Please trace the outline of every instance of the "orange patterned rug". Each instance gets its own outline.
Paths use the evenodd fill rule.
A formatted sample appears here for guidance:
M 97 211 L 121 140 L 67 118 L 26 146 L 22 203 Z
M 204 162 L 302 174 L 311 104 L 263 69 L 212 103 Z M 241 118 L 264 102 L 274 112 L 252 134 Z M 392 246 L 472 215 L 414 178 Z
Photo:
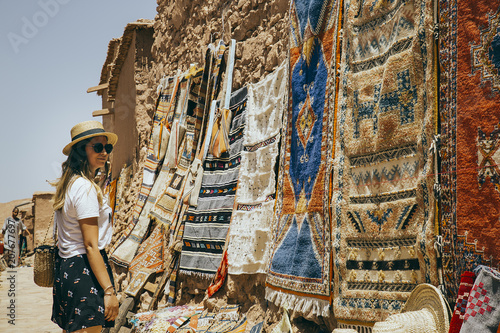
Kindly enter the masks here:
M 500 215 L 500 174 L 498 165 L 500 161 L 499 123 L 500 117 L 500 33 L 500 7 L 498 2 L 481 0 L 472 2 L 459 2 L 455 0 L 439 0 L 441 21 L 440 41 L 440 56 L 441 76 L 440 80 L 441 154 L 442 213 L 441 230 L 443 237 L 443 261 L 445 277 L 446 295 L 452 304 L 456 300 L 461 272 L 470 271 L 481 264 L 499 268 L 500 248 L 496 245 L 500 227 L 499 221 Z

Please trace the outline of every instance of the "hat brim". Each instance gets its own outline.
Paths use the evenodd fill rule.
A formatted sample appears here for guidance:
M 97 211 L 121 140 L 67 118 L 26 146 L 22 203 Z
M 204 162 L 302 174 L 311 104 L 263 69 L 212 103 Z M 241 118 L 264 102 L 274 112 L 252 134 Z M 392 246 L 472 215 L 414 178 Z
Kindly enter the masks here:
M 96 133 L 87 135 L 74 140 L 68 144 L 63 148 L 63 154 L 67 156 L 70 153 L 72 146 L 81 141 L 94 137 L 102 136 L 106 136 L 109 144 L 115 145 L 118 140 L 118 136 L 116 134 L 109 132 L 99 132 L 101 133 Z
M 449 331 L 451 311 L 448 304 L 438 289 L 432 285 L 428 284 L 420 284 L 413 290 L 403 308 L 402 312 L 416 311 L 424 309 L 428 309 L 433 314 L 438 332 L 446 333 Z

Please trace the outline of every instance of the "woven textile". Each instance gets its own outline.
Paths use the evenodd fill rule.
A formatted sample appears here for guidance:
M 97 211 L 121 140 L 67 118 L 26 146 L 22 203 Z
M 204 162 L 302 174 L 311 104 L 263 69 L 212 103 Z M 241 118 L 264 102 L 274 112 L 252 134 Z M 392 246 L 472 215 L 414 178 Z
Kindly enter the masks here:
M 250 333 L 261 333 L 264 322 L 263 320 L 262 322 L 260 322 L 253 326 L 251 330 L 250 329 Z
M 196 313 L 196 306 L 191 306 L 184 305 L 180 306 L 170 307 L 155 311 L 150 311 L 142 313 L 138 313 L 129 321 L 134 324 L 135 331 L 139 333 L 154 332 L 162 333 L 167 332 L 175 332 L 177 328 L 185 322 Z
M 159 271 L 163 270 L 163 266 L 165 246 L 169 243 L 171 239 L 175 239 L 177 228 L 172 224 L 176 222 L 177 212 L 181 207 L 178 203 L 181 195 L 186 171 L 191 159 L 194 140 L 194 134 L 197 120 L 196 109 L 201 80 L 202 72 L 193 67 L 191 71 L 179 79 L 176 109 L 172 116 L 172 120 L 177 128 L 185 127 L 183 135 L 172 130 L 169 143 L 170 152 L 167 148 L 165 160 L 169 159 L 169 163 L 164 163 L 141 215 L 144 221 L 136 226 L 133 234 L 139 238 L 145 231 L 137 226 L 146 226 L 151 218 L 158 224 L 155 231 L 161 230 L 161 235 L 155 233 L 153 241 L 149 239 L 142 243 L 130 267 L 131 271 L 146 267 Z
M 422 282 L 438 285 L 437 264 L 434 248 L 435 226 L 433 156 L 429 151 L 434 136 L 435 112 L 434 98 L 435 82 L 433 64 L 433 2 L 428 0 L 358 1 L 346 0 L 345 5 L 345 24 L 343 31 L 342 67 L 340 80 L 338 130 L 336 149 L 332 207 L 334 207 L 334 270 L 335 282 L 333 308 L 336 318 L 368 322 L 378 321 L 400 311 L 413 288 Z
M 272 219 L 275 201 L 276 181 L 275 167 L 278 151 L 283 110 L 286 104 L 287 72 L 287 63 L 284 63 L 259 83 L 248 86 L 248 101 L 246 127 L 243 140 L 244 146 L 241 156 L 241 163 L 235 207 L 232 218 L 229 233 L 228 256 L 228 274 L 245 274 L 266 273 L 272 244 Z
M 245 315 L 239 322 L 238 322 L 234 328 L 227 332 L 230 333 L 242 333 L 246 332 L 247 324 L 247 319 Z
M 209 154 L 204 162 L 204 172 L 197 207 L 190 207 L 184 215 L 183 220 L 185 224 L 182 253 L 180 259 L 180 274 L 194 274 L 208 278 L 213 278 L 220 264 L 233 208 L 241 159 L 241 153 L 243 146 L 243 131 L 245 124 L 245 116 L 247 100 L 247 88 L 242 88 L 231 95 L 230 109 L 232 113 L 232 121 L 229 134 L 230 147 L 229 151 L 222 154 L 220 158 L 215 158 Z
M 139 245 L 142 240 L 143 232 L 147 229 L 148 223 L 144 227 L 142 222 L 136 230 L 136 225 L 140 218 L 144 206 L 147 200 L 155 182 L 158 167 L 161 166 L 158 161 L 153 150 L 154 142 L 151 134 L 147 152 L 147 158 L 144 166 L 142 183 L 138 198 L 132 213 L 133 215 L 132 222 L 129 224 L 119 240 L 115 243 L 110 251 L 111 255 L 110 260 L 119 265 L 128 266 L 136 252 Z M 171 98 L 176 86 L 176 78 L 168 78 L 166 87 L 161 91 L 153 121 L 153 127 L 152 134 L 155 127 L 159 126 L 168 114 L 171 107 Z M 134 230 L 139 235 L 132 235 Z M 147 214 L 142 214 L 143 217 L 147 218 Z
M 357 331 L 359 333 L 372 333 L 373 323 L 362 322 L 354 321 L 348 321 L 344 322 L 339 320 L 337 323 L 337 327 L 342 330 L 342 329 L 349 330 L 349 329 Z M 332 333 L 336 332 L 335 329 Z
M 177 329 L 175 332 L 178 333 L 189 333 L 198 332 L 198 322 L 204 310 L 204 309 L 203 305 L 199 306 L 195 309 L 195 313 L 190 318 L 189 323 L 188 323 L 182 327 Z
M 129 266 L 131 262 L 134 258 L 143 240 L 150 225 L 150 219 L 149 214 L 151 209 L 154 205 L 158 196 L 161 194 L 161 189 L 163 188 L 163 184 L 167 183 L 171 181 L 172 175 L 169 168 L 165 166 L 162 166 L 161 170 L 150 192 L 146 202 L 136 224 L 135 224 L 131 233 L 113 253 L 113 261 L 118 264 L 126 266 Z
M 114 257 L 120 259 L 122 263 L 128 264 L 135 256 L 139 246 L 142 242 L 150 222 L 151 215 L 157 207 L 157 201 L 164 203 L 162 207 L 166 207 L 164 212 L 163 219 L 156 219 L 168 225 L 173 221 L 175 215 L 174 211 L 178 197 L 178 193 L 183 183 L 184 176 L 189 160 L 189 156 L 181 158 L 179 156 L 186 144 L 188 136 L 181 136 L 178 132 L 172 130 L 165 159 L 160 172 L 155 181 L 139 217 L 138 222 L 135 226 L 129 238 L 113 253 Z M 192 116 L 197 96 L 196 94 L 190 94 L 190 86 L 191 82 L 200 84 L 198 80 L 193 81 L 184 74 L 176 78 L 176 85 L 173 90 L 175 95 L 172 100 L 169 106 L 167 116 L 167 123 L 175 123 L 176 128 L 180 128 L 181 115 L 185 115 L 189 106 Z M 159 257 L 159 252 L 152 250 L 148 256 L 156 256 L 158 260 L 164 260 L 163 256 Z M 192 135 L 194 132 L 194 126 L 190 125 L 189 142 L 192 145 Z M 177 163 L 182 160 L 185 167 L 176 169 Z M 165 195 L 167 185 L 174 192 L 169 195 Z M 196 85 L 194 90 L 199 90 L 198 85 Z M 188 152 L 191 152 L 191 146 Z M 160 217 L 157 213 L 156 217 Z M 142 267 L 137 266 L 137 269 Z
M 479 266 L 476 271 L 479 271 L 473 285 L 468 298 L 462 326 L 460 332 L 464 333 L 471 332 L 489 332 L 496 333 L 500 323 L 500 273 L 488 267 Z
M 242 331 L 237 328 L 243 328 L 243 332 L 246 327 L 246 318 L 242 321 L 238 321 L 239 315 L 238 316 L 239 305 L 226 305 L 228 306 L 223 306 L 215 316 L 214 321 L 211 326 L 207 329 L 206 333 L 214 333 L 237 332 L 242 332 Z M 234 328 L 237 331 L 233 331 Z
M 481 264 L 497 267 L 500 254 L 500 249 L 496 244 L 496 238 L 500 230 L 498 224 L 500 213 L 497 208 L 500 203 L 496 162 L 498 158 L 497 130 L 500 114 L 498 59 L 498 29 L 500 25 L 499 3 L 494 1 L 460 2 L 453 0 L 440 0 L 440 14 L 442 18 L 440 33 L 440 62 L 441 68 L 440 89 L 441 139 L 442 211 L 443 216 L 441 226 L 444 242 L 444 254 L 445 282 L 448 299 L 451 303 L 456 299 L 460 276 L 463 271 L 470 271 Z
M 219 93 L 221 82 L 222 74 L 225 70 L 225 66 L 224 55 L 226 47 L 222 39 L 214 47 L 213 43 L 209 45 L 206 55 L 206 61 L 204 73 L 204 78 L 200 92 L 204 91 L 204 98 L 200 98 L 199 105 L 203 105 L 204 109 L 203 114 L 205 118 L 201 128 L 200 135 L 206 132 L 206 128 L 208 124 L 208 116 L 210 113 L 211 102 L 216 99 Z M 208 71 L 208 76 L 205 80 L 205 76 Z M 200 139 L 200 143 L 204 141 Z
M 329 195 L 329 175 L 332 163 L 335 114 L 334 110 L 337 43 L 337 38 L 340 1 L 315 1 L 299 0 L 291 2 L 290 61 L 289 65 L 290 81 L 288 110 L 284 116 L 283 133 L 283 141 L 279 168 L 277 201 L 273 223 L 276 227 L 276 232 L 273 236 L 273 246 L 266 283 L 266 298 L 277 305 L 303 313 L 309 313 L 325 316 L 329 315 L 331 271 L 330 262 L 330 221 L 328 209 Z
M 179 82 L 177 90 L 175 107 L 172 111 L 172 121 L 170 137 L 163 164 L 172 169 L 176 168 L 179 158 L 179 151 L 186 129 L 186 124 L 185 120 L 189 96 L 191 79 L 188 77 L 188 73 L 183 73 L 179 78 Z M 195 100 L 196 96 L 194 96 Z
M 221 262 L 213 279 L 210 285 L 207 289 L 206 292 L 206 296 L 209 298 L 213 296 L 223 285 L 227 277 L 228 271 L 228 260 L 227 249 L 223 251 Z
M 207 89 L 207 85 L 216 85 L 213 89 L 217 89 L 217 82 L 219 78 L 221 61 L 225 49 L 221 47 L 218 53 L 213 53 L 208 49 L 206 55 L 206 63 L 203 72 L 198 71 L 193 75 L 188 98 L 187 108 L 186 112 L 187 116 L 187 127 L 186 136 L 181 148 L 180 160 L 175 174 L 172 181 L 157 202 L 151 213 L 152 217 L 161 221 L 171 223 L 170 230 L 170 242 L 173 243 L 181 242 L 183 238 L 185 225 L 185 213 L 189 205 L 182 200 L 186 197 L 186 192 L 190 192 L 192 171 L 190 167 L 195 158 L 198 148 L 202 144 L 197 141 L 201 139 L 200 132 L 203 125 L 206 97 L 208 93 Z M 178 256 L 173 264 L 173 269 L 169 281 L 169 288 L 167 304 L 174 304 L 176 295 L 178 270 L 180 266 L 180 259 Z M 217 75 L 208 75 L 215 72 L 209 68 L 214 61 L 217 69 Z
M 160 195 L 156 198 L 156 202 L 149 212 L 150 217 L 168 225 L 176 221 L 177 213 L 180 208 L 179 202 L 183 191 L 186 174 L 190 164 L 194 158 L 193 151 L 193 146 L 196 147 L 195 136 L 195 128 L 201 126 L 200 122 L 202 118 L 198 114 L 200 109 L 197 105 L 203 71 L 197 71 L 195 74 L 186 79 L 186 84 L 180 87 L 180 96 L 178 105 L 182 105 L 176 112 L 176 117 L 185 118 L 186 131 L 183 137 L 179 139 L 178 149 L 175 155 L 178 158 L 169 167 L 173 173 L 170 182 L 166 183 L 160 184 Z
M 206 311 L 208 312 L 205 312 L 199 317 L 197 325 L 196 332 L 201 332 L 205 333 L 210 326 L 214 323 L 216 314 Z
M 149 236 L 140 246 L 135 257 L 130 264 L 129 269 L 132 275 L 142 268 L 147 268 L 151 269 L 155 272 L 161 272 L 164 268 L 163 262 L 165 259 L 165 228 L 162 224 L 157 224 Z
M 461 278 L 460 285 L 458 291 L 458 295 L 455 304 L 455 306 L 450 323 L 450 328 L 449 333 L 459 333 L 462 325 L 466 309 L 469 296 L 474 283 L 475 277 L 475 273 L 467 271 L 462 273 Z

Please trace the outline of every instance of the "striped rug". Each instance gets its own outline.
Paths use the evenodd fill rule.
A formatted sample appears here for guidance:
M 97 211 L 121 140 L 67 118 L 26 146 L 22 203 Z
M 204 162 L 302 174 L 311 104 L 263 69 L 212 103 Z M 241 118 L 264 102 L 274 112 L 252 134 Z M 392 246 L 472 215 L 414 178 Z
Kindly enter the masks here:
M 232 120 L 229 134 L 230 150 L 222 154 L 220 158 L 216 158 L 209 154 L 203 164 L 204 170 L 197 208 L 191 206 L 182 218 L 185 224 L 182 253 L 181 254 L 179 275 L 194 275 L 203 277 L 208 280 L 214 277 L 221 260 L 227 232 L 231 218 L 236 190 L 241 158 L 241 152 L 243 148 L 243 132 L 245 124 L 245 118 L 247 95 L 247 89 L 243 88 L 231 95 L 230 109 L 232 113 Z

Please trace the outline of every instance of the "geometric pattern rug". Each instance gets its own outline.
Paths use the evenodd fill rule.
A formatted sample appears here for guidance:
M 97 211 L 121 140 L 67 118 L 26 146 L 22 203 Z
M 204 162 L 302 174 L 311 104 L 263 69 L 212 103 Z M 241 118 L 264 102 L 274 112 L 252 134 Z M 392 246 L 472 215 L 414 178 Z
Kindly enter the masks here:
M 138 273 L 141 269 L 146 268 L 150 269 L 156 273 L 162 272 L 164 270 L 165 250 L 165 226 L 159 223 L 154 226 L 153 230 L 151 233 L 141 244 L 137 251 L 137 253 L 129 266 L 129 270 L 132 275 Z
M 457 297 L 455 304 L 454 310 L 450 322 L 450 328 L 449 333 L 459 333 L 462 325 L 465 313 L 467 306 L 467 302 L 476 277 L 473 272 L 466 271 L 462 273 Z
M 434 249 L 436 230 L 434 183 L 434 155 L 430 150 L 435 134 L 435 72 L 434 67 L 433 5 L 431 0 L 395 0 L 391 1 L 369 0 L 345 0 L 342 59 L 340 82 L 338 126 L 336 141 L 332 203 L 333 215 L 334 290 L 333 311 L 336 318 L 347 321 L 373 322 L 382 320 L 391 314 L 400 312 L 411 291 L 420 283 L 439 284 L 436 255 Z
M 149 225 L 149 220 L 146 213 L 142 212 L 148 200 L 151 191 L 155 182 L 158 170 L 162 165 L 158 159 L 154 149 L 155 144 L 154 140 L 159 140 L 159 138 L 154 138 L 153 133 L 165 120 L 171 108 L 173 96 L 177 87 L 176 78 L 170 77 L 165 79 L 166 85 L 159 94 L 157 108 L 154 115 L 150 138 L 147 149 L 147 155 L 143 170 L 142 184 L 140 190 L 137 200 L 132 212 L 132 219 L 118 241 L 112 246 L 110 260 L 121 266 L 128 267 L 142 240 L 142 236 L 133 235 L 134 229 L 146 230 Z M 138 223 L 140 218 L 142 223 Z M 136 229 L 137 223 L 139 225 Z
M 498 166 L 500 160 L 499 155 L 498 128 L 500 116 L 500 77 L 499 73 L 500 65 L 500 7 L 498 2 L 459 2 L 455 0 L 439 0 L 439 6 L 442 19 L 439 38 L 441 75 L 440 82 L 441 160 L 441 179 L 442 189 L 441 204 L 442 218 L 440 227 L 443 238 L 443 261 L 445 289 L 448 300 L 452 303 L 456 300 L 461 272 L 470 271 L 482 264 L 498 268 L 500 256 L 500 248 L 496 244 L 497 236 L 500 232 L 499 220 L 500 216 L 500 200 Z
M 293 311 L 321 316 L 329 316 L 331 295 L 331 224 L 329 214 L 330 177 L 332 162 L 335 114 L 334 104 L 336 87 L 335 75 L 337 68 L 337 39 L 341 2 L 336 0 L 296 0 L 291 2 L 290 21 L 289 106 L 284 116 L 283 133 L 283 141 L 281 149 L 275 214 L 273 224 L 275 228 L 274 241 L 266 282 L 266 299 L 277 305 Z
M 203 163 L 203 173 L 197 206 L 190 206 L 182 218 L 185 224 L 182 252 L 180 258 L 179 276 L 196 276 L 201 277 L 205 280 L 213 279 L 221 261 L 233 208 L 241 160 L 241 154 L 243 147 L 243 136 L 246 118 L 247 90 L 245 86 L 232 94 L 229 108 L 232 116 L 230 128 L 228 132 L 229 149 L 222 153 L 220 157 L 216 157 L 209 153 Z

